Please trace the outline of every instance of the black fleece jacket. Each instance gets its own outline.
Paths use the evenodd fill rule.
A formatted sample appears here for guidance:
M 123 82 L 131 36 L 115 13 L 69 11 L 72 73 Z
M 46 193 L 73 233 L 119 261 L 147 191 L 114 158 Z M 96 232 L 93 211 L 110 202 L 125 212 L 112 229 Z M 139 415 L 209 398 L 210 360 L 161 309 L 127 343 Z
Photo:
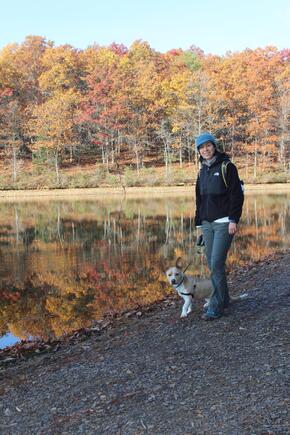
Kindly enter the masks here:
M 238 223 L 242 213 L 244 197 L 236 166 L 231 162 L 226 154 L 216 151 L 216 160 L 208 167 L 201 159 L 202 167 L 199 173 L 196 184 L 196 207 L 195 226 L 201 225 L 202 220 L 206 220 L 212 222 L 220 218 L 227 217 L 233 222 Z M 225 184 L 222 176 L 221 165 L 223 161 L 228 162 L 226 169 L 226 179 L 227 187 Z

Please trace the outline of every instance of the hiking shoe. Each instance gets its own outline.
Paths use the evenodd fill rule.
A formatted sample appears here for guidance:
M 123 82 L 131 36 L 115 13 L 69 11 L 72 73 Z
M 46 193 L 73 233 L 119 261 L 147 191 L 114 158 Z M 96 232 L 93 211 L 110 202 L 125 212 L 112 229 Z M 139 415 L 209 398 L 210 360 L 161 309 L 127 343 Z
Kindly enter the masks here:
M 218 314 L 207 311 L 207 312 L 204 313 L 201 317 L 202 320 L 209 321 L 219 319 L 221 316 L 221 314 Z

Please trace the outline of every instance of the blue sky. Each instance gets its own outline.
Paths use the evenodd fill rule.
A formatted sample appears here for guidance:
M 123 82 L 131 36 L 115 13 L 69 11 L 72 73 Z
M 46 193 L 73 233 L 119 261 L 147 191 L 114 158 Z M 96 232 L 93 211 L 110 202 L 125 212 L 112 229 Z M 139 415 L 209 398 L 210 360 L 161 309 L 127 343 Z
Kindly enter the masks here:
M 265 47 L 272 44 L 279 49 L 290 48 L 290 0 L 120 0 L 12 0 L 1 2 L 1 19 L 0 48 L 12 42 L 21 43 L 27 35 L 39 35 L 53 41 L 58 45 L 67 43 L 81 49 L 93 44 L 108 45 L 113 42 L 122 43 L 128 47 L 138 38 L 148 42 L 150 46 L 158 51 L 164 52 L 173 48 L 187 49 L 192 45 L 198 46 L 207 53 L 222 55 L 229 51 L 241 51 L 247 48 Z

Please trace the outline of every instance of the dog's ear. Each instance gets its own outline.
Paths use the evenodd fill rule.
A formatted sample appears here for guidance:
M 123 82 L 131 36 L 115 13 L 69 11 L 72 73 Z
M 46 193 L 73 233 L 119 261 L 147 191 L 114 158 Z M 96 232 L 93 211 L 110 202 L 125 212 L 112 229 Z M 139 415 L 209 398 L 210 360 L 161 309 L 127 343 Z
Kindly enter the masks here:
M 178 257 L 176 261 L 176 267 L 180 269 L 182 269 L 183 265 L 182 258 L 180 257 Z

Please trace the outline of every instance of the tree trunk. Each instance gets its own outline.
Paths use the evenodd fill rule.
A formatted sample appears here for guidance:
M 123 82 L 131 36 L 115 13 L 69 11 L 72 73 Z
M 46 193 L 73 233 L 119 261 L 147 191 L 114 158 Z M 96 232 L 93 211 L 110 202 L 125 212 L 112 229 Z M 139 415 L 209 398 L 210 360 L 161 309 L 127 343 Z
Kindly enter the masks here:
M 55 163 L 56 179 L 57 184 L 58 186 L 60 181 L 59 170 L 59 166 L 58 157 L 59 157 L 58 155 L 59 153 L 57 148 L 55 155 Z
M 109 173 L 109 157 L 107 152 L 106 154 L 106 168 L 108 175 Z
M 117 136 L 117 155 L 120 156 L 121 152 L 121 140 L 122 138 L 119 130 L 118 129 Z
M 231 159 L 233 163 L 234 161 L 234 141 L 235 127 L 236 126 L 232 125 L 231 138 Z
M 138 150 L 137 143 L 138 142 L 134 141 L 134 150 L 136 158 L 136 166 L 138 177 L 140 173 L 140 165 L 139 154 Z
M 105 157 L 105 153 L 103 143 L 101 147 L 102 153 L 102 163 L 104 166 L 106 162 Z
M 17 179 L 17 151 L 15 145 L 13 145 L 13 182 L 15 183 Z
M 165 143 L 164 151 L 164 155 L 165 171 L 167 177 L 168 174 L 168 161 L 167 148 Z
M 106 165 L 107 172 L 109 175 L 109 147 L 108 140 L 106 140 L 106 147 L 105 151 Z
M 257 143 L 255 138 L 254 158 L 254 178 L 258 177 L 257 176 Z
M 170 148 L 169 144 L 165 139 L 164 142 L 164 152 L 165 168 L 166 176 L 168 176 L 170 172 Z
M 196 148 L 195 146 L 195 164 L 196 172 L 198 172 L 199 168 L 199 153 Z
M 115 161 L 115 151 L 114 142 L 113 138 L 110 142 L 111 146 L 111 164 L 114 165 Z
M 187 141 L 188 157 L 188 163 L 191 163 L 192 159 L 192 149 L 190 140 L 189 140 L 187 136 Z
M 74 162 L 73 161 L 73 147 L 74 146 L 70 145 L 70 163 Z

